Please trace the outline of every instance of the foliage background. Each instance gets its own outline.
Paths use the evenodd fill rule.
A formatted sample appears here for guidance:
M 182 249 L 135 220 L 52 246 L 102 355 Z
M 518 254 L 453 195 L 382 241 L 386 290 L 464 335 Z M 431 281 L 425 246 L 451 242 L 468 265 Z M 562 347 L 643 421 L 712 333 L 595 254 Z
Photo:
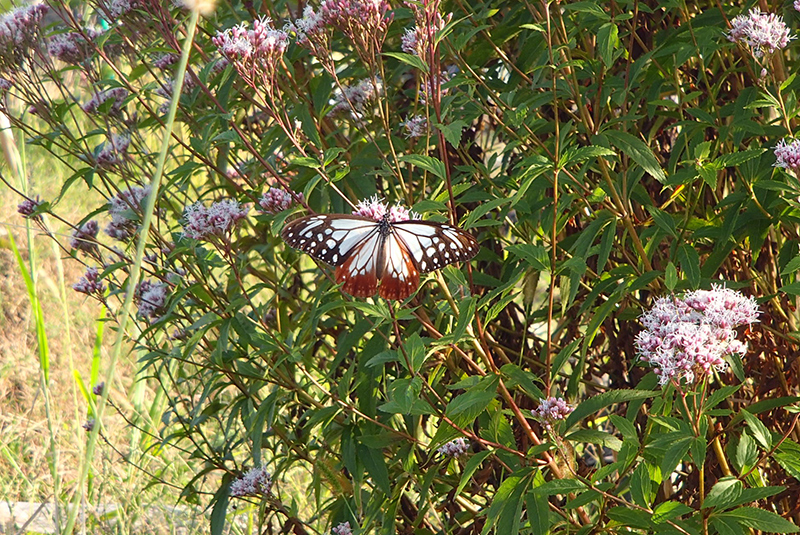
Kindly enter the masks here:
M 292 42 L 281 57 L 274 77 L 248 85 L 230 65 L 223 69 L 211 38 L 220 30 L 268 15 L 280 26 L 301 16 L 300 6 L 281 2 L 224 2 L 199 26 L 148 243 L 144 277 L 168 285 L 171 294 L 157 321 L 141 318 L 126 334 L 131 343 L 127 372 L 140 388 L 135 409 L 114 401 L 137 435 L 129 461 L 161 467 L 141 477 L 181 488 L 180 502 L 207 507 L 215 532 L 235 517 L 296 533 L 323 532 L 347 520 L 357 533 L 504 533 L 587 532 L 743 533 L 750 528 L 790 533 L 798 519 L 798 433 L 792 404 L 797 401 L 798 177 L 774 166 L 773 146 L 793 134 L 797 116 L 796 43 L 764 59 L 725 38 L 731 18 L 753 6 L 676 2 L 455 2 L 422 5 L 453 17 L 422 58 L 401 54 L 403 30 L 423 21 L 410 5 L 392 4 L 384 42 L 380 25 L 359 28 L 384 55 L 371 54 L 340 29 L 330 29 L 327 56 Z M 119 20 L 94 40 L 88 62 L 68 67 L 34 47 L 10 78 L 6 108 L 20 138 L 44 161 L 58 160 L 70 171 L 54 188 L 40 175 L 27 188 L 6 172 L 7 185 L 48 202 L 40 211 L 75 226 L 93 218 L 108 221 L 108 199 L 153 177 L 175 65 L 156 68 L 156 58 L 180 51 L 188 12 L 170 3 L 143 2 L 122 17 L 110 17 L 111 3 L 62 6 L 43 34 Z M 483 249 L 471 266 L 452 266 L 429 276 L 408 303 L 352 299 L 336 290 L 328 270 L 280 242 L 281 225 L 299 210 L 252 214 L 233 234 L 203 243 L 181 237 L 183 210 L 194 202 L 233 198 L 255 206 L 264 190 L 285 185 L 302 194 L 309 210 L 340 213 L 372 194 L 411 206 L 430 220 L 454 220 L 477 237 Z M 761 322 L 740 333 L 751 347 L 739 365 L 685 391 L 659 387 L 651 369 L 636 359 L 637 317 L 658 297 L 721 282 L 759 299 Z M 116 244 L 106 235 L 88 255 L 69 249 L 67 237 L 55 235 L 64 255 L 101 268 L 112 333 L 134 257 L 132 241 Z M 273 494 L 233 505 L 228 486 L 243 471 L 263 464 L 274 476 Z M 330 114 L 337 92 L 364 79 L 383 86 L 379 98 L 353 113 Z M 579 409 L 552 435 L 529 414 L 547 394 L 562 396 Z M 97 162 L 102 142 L 126 132 L 132 143 L 122 161 L 105 169 Z M 129 92 L 118 112 L 108 103 L 93 115 L 81 108 L 98 89 L 117 87 Z M 95 410 L 89 386 L 103 379 L 103 358 L 91 369 L 78 369 L 89 415 Z M 465 457 L 443 458 L 435 449 L 457 436 L 468 436 L 472 447 Z M 401 123 L 417 113 L 433 125 L 422 138 L 407 138 Z M 798 15 L 789 5 L 759 5 L 797 27 Z M 85 483 L 77 477 L 53 488 L 65 499 Z M 95 202 L 76 215 L 72 196 Z M 104 431 L 106 452 L 120 435 Z M 439 91 L 436 73 L 449 71 Z

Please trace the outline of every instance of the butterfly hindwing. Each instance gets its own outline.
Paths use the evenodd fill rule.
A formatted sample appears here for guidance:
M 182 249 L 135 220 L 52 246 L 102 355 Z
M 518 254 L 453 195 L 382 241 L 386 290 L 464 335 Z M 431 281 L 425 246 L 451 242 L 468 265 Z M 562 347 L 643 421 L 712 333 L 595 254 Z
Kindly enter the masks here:
M 380 282 L 380 296 L 389 299 L 403 300 L 410 296 L 419 287 L 419 272 L 415 262 L 403 240 L 399 239 L 396 232 L 392 232 L 385 240 L 383 248 L 382 269 Z
M 343 283 L 342 290 L 357 297 L 368 297 L 374 295 L 377 289 L 379 273 L 380 249 L 384 240 L 377 230 L 373 235 L 370 235 L 353 247 L 352 252 L 347 257 L 344 263 L 337 267 L 335 274 L 337 283 Z

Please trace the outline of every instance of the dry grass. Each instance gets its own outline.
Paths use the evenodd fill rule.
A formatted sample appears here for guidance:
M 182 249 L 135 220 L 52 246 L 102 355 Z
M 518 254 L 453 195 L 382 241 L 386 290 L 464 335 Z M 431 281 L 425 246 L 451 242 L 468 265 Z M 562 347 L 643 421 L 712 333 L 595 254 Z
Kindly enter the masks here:
M 38 347 L 31 308 L 23 278 L 10 247 L 9 232 L 27 261 L 27 236 L 24 219 L 15 212 L 20 199 L 6 187 L 0 189 L 0 203 L 7 208 L 0 213 L 0 408 L 0 495 L 10 502 L 53 502 L 50 435 L 44 394 L 42 389 Z M 40 300 L 43 308 L 50 351 L 50 423 L 54 431 L 57 454 L 57 474 L 61 481 L 60 500 L 71 499 L 86 435 L 81 426 L 86 419 L 87 403 L 77 387 L 76 372 L 89 385 L 93 350 L 100 307 L 97 302 L 73 291 L 70 286 L 83 274 L 84 266 L 62 252 L 67 304 L 62 301 L 58 262 L 51 240 L 35 231 L 33 247 Z M 156 485 L 144 491 L 151 478 L 131 463 L 153 472 L 166 469 L 167 480 L 187 481 L 190 468 L 169 458 L 170 451 L 160 451 L 157 456 L 141 452 L 141 436 L 113 411 L 108 411 L 104 424 L 108 442 L 101 443 L 95 458 L 87 499 L 91 507 L 121 505 L 116 511 L 85 524 L 89 532 L 107 533 L 112 520 L 118 532 L 142 532 L 141 523 L 134 529 L 136 518 L 146 518 L 151 504 L 170 505 L 178 502 L 179 489 Z M 58 193 L 66 173 L 53 158 L 31 149 L 28 155 L 31 191 L 52 200 Z M 82 185 L 77 183 L 55 210 L 63 217 L 76 222 L 105 201 Z M 128 413 L 133 404 L 135 384 L 135 354 L 121 359 L 110 399 Z M 145 532 L 171 533 L 179 529 L 175 523 L 166 520 L 154 523 L 147 520 Z M 51 228 L 62 243 L 67 244 L 70 229 L 55 221 Z M 146 405 L 154 394 L 146 383 L 139 386 L 139 400 Z M 104 369 L 111 338 L 110 333 L 104 341 L 100 369 Z M 207 522 L 201 520 L 191 531 L 207 529 Z M 4 166 L 1 172 L 9 178 L 8 166 Z M 70 324 L 68 334 L 64 309 Z

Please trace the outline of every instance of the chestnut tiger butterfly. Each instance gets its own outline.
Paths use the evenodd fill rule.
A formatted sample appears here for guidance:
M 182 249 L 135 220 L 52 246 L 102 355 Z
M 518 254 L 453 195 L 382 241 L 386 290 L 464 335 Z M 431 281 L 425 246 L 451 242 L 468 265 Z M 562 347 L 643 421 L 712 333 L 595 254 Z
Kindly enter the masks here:
M 410 296 L 419 286 L 420 274 L 440 269 L 451 263 L 470 260 L 479 252 L 479 246 L 475 238 L 463 230 L 448 224 L 412 219 L 392 222 L 388 209 L 379 219 L 357 215 L 335 214 L 305 216 L 286 224 L 281 234 L 287 244 L 335 267 L 336 283 L 344 283 L 341 290 L 356 297 L 368 297 L 374 295 L 380 282 L 379 295 L 384 298 L 401 300 Z

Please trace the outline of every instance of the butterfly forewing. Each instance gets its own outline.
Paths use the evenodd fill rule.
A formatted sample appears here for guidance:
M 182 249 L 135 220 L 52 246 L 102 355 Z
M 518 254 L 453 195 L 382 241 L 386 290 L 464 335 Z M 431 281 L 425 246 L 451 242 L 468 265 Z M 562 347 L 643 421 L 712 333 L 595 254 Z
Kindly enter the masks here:
M 335 266 L 340 266 L 346 261 L 355 246 L 378 233 L 379 223 L 371 219 L 356 216 L 336 215 L 315 215 L 298 219 L 287 224 L 281 232 L 282 237 L 289 245 L 302 251 L 319 260 Z
M 480 247 L 472 235 L 456 227 L 440 223 L 413 220 L 394 224 L 392 228 L 406 245 L 410 255 L 414 260 L 420 272 L 425 273 L 440 269 L 449 264 L 460 261 L 468 261 L 476 255 Z

